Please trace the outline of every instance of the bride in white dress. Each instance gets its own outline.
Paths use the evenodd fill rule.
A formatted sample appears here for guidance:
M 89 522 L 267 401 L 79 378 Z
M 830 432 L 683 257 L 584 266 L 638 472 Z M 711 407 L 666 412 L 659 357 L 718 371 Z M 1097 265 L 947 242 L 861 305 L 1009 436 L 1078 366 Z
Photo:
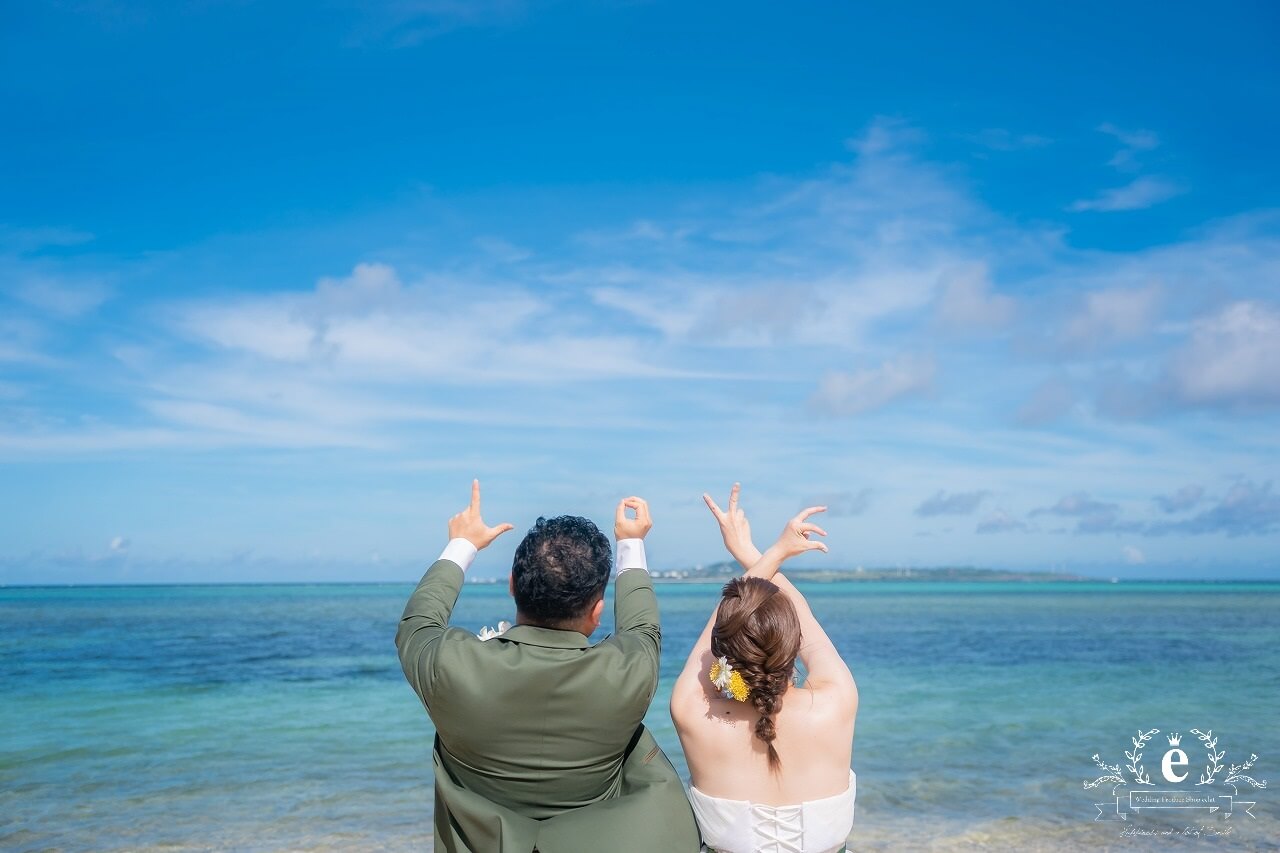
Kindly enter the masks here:
M 752 543 L 748 521 L 738 504 L 739 488 L 735 483 L 725 512 L 706 494 L 704 499 L 719 523 L 728 551 L 748 571 L 725 586 L 719 605 L 692 650 L 672 692 L 671 712 L 691 773 L 690 798 L 706 848 L 724 853 L 832 853 L 843 850 L 853 822 L 856 778 L 850 766 L 858 693 L 852 674 L 797 589 L 778 570 L 784 560 L 807 551 L 828 549 L 808 535 L 826 533 L 807 518 L 825 507 L 809 507 L 788 522 L 781 537 L 763 555 Z M 802 687 L 792 679 L 797 656 L 808 672 Z

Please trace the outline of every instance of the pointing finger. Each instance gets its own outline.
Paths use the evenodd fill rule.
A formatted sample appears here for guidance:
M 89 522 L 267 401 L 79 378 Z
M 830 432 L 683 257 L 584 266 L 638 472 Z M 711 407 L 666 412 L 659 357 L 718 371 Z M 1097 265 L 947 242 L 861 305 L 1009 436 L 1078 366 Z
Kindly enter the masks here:
M 729 502 L 729 512 L 732 513 L 737 509 L 741 486 L 740 488 L 740 483 L 735 482 L 731 490 Z
M 480 487 L 478 479 L 473 479 L 471 494 L 471 508 L 477 511 L 480 509 Z
M 717 520 L 719 520 L 723 517 L 724 513 L 708 493 L 704 493 L 702 497 L 704 501 Z
M 810 516 L 817 513 L 826 511 L 826 506 L 811 506 L 800 511 L 792 520 L 798 522 L 803 522 Z

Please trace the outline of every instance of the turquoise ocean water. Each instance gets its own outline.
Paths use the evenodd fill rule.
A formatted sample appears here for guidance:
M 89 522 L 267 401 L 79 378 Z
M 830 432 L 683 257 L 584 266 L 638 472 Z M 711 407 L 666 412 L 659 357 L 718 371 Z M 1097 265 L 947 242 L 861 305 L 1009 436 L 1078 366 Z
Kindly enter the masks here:
M 983 584 L 882 582 L 818 584 L 803 589 L 858 679 L 861 696 L 853 763 L 860 782 L 852 850 L 1280 849 L 1280 584 Z M 0 850 L 430 849 L 432 807 L 429 721 L 399 671 L 392 641 L 410 585 L 0 588 Z M 1258 817 L 1173 812 L 1121 822 L 1095 822 L 1100 795 L 1081 786 L 1096 775 L 1091 755 L 1120 763 L 1134 733 L 1162 730 L 1146 747 L 1145 767 L 1154 775 L 1166 746 L 1163 732 L 1179 731 L 1194 774 L 1207 759 L 1191 728 L 1214 731 L 1226 765 L 1259 756 L 1250 774 L 1273 784 L 1268 790 L 1240 789 Z M 685 766 L 665 709 L 670 684 L 717 597 L 716 584 L 660 585 L 664 624 L 663 682 L 647 721 L 682 773 Z M 453 621 L 476 630 L 513 615 L 505 587 L 477 585 L 464 589 Z

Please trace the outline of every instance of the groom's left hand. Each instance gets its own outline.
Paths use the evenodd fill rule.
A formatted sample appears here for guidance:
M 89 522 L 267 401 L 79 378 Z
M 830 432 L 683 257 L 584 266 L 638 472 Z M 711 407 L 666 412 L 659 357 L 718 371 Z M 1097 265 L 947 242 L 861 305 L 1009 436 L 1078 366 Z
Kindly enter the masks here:
M 634 496 L 630 496 L 622 500 L 617 507 L 615 519 L 615 536 L 616 540 L 633 539 L 643 539 L 653 526 L 647 503 L 644 499 Z M 627 512 L 629 508 L 635 512 L 635 518 L 628 517 Z
M 467 508 L 450 518 L 448 525 L 449 539 L 465 538 L 478 550 L 482 550 L 494 541 L 498 536 L 515 528 L 511 523 L 504 523 L 491 527 L 485 524 L 481 515 L 479 482 L 476 478 L 472 484 L 471 502 Z

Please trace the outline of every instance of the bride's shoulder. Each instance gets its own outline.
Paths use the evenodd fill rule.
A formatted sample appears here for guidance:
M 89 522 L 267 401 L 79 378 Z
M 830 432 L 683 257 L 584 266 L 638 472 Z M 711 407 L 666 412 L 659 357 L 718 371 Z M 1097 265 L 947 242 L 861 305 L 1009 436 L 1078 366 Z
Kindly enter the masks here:
M 851 681 L 848 685 L 838 684 L 809 685 L 796 689 L 793 694 L 798 701 L 792 702 L 792 708 L 797 717 L 801 717 L 814 722 L 837 722 L 841 720 L 852 720 L 856 715 L 858 704 L 858 695 L 856 686 Z

